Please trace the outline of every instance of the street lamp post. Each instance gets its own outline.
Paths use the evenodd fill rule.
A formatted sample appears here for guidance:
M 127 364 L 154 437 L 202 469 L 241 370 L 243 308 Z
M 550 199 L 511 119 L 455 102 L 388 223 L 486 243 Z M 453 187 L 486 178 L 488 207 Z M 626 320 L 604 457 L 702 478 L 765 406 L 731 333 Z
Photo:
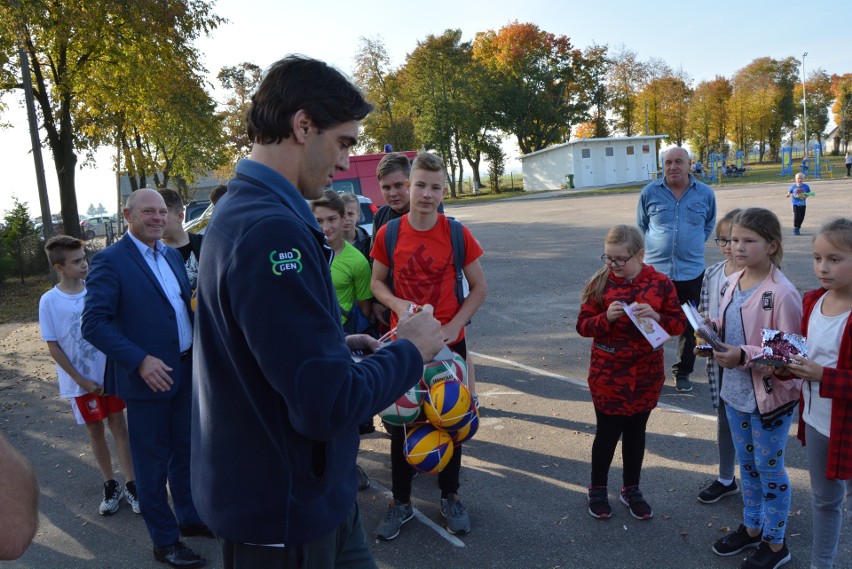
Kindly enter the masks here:
M 808 52 L 804 52 L 802 59 L 802 72 L 803 92 L 804 128 L 804 157 L 807 158 L 808 152 L 808 140 L 807 117 L 806 88 L 805 61 L 806 56 L 807 58 Z

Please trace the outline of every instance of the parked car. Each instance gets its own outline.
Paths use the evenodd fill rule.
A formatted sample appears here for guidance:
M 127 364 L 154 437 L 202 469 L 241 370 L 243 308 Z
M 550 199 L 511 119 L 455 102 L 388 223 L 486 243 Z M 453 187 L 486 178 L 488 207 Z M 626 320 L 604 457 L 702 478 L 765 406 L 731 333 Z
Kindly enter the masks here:
M 116 229 L 116 221 L 114 217 L 105 215 L 103 216 L 95 216 L 84 219 L 80 223 L 81 229 L 81 233 L 84 239 L 89 240 L 93 239 L 95 237 L 104 237 L 107 233 L 107 225 L 111 226 L 113 233 Z
M 372 235 L 372 225 L 377 208 L 369 198 L 359 195 L 358 197 L 360 205 L 361 214 L 357 224 L 366 230 L 369 235 Z M 189 232 L 203 234 L 208 224 L 214 210 L 214 205 L 210 204 L 203 212 L 194 219 L 184 223 L 184 229 Z
M 185 213 L 184 222 L 185 224 L 199 217 L 211 204 L 210 200 L 201 200 L 199 201 L 192 201 L 185 206 Z

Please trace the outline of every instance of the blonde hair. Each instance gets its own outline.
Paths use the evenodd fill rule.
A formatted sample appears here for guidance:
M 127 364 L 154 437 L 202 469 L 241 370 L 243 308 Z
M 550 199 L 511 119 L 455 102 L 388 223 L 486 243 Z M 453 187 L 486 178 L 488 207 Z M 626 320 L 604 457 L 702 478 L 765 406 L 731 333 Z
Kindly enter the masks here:
M 837 218 L 826 223 L 822 226 L 816 236 L 822 235 L 833 245 L 837 248 L 852 252 L 852 220 L 845 218 Z
M 720 219 L 718 221 L 715 228 L 716 236 L 719 237 L 721 230 L 722 225 L 726 223 L 732 225 L 734 219 L 743 209 L 737 208 L 732 210 L 727 213 Z
M 625 245 L 631 256 L 636 254 L 644 248 L 644 239 L 642 233 L 637 227 L 629 225 L 616 225 L 611 228 L 606 235 L 605 242 L 606 245 Z M 603 294 L 610 271 L 609 266 L 604 265 L 589 279 L 584 288 L 581 295 L 581 301 L 585 303 L 590 300 L 596 302 L 601 302 Z

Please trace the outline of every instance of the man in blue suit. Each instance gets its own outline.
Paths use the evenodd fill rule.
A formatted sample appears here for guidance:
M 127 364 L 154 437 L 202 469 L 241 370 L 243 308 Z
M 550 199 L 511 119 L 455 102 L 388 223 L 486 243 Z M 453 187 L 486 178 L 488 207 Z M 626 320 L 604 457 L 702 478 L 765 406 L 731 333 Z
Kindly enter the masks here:
M 179 541 L 180 536 L 202 535 L 212 537 L 210 530 L 202 523 L 191 498 L 190 483 L 190 436 L 192 385 L 192 320 L 189 285 L 183 262 L 178 252 L 160 242 L 168 212 L 163 198 L 153 189 L 139 189 L 128 198 L 123 214 L 129 225 L 128 233 L 118 242 L 94 256 L 87 281 L 87 295 L 82 320 L 83 337 L 109 357 L 107 385 L 126 401 L 132 457 L 137 475 L 137 487 L 143 517 L 153 543 L 155 559 L 175 567 L 202 567 L 207 561 Z M 168 503 L 167 480 L 175 508 L 173 512 Z

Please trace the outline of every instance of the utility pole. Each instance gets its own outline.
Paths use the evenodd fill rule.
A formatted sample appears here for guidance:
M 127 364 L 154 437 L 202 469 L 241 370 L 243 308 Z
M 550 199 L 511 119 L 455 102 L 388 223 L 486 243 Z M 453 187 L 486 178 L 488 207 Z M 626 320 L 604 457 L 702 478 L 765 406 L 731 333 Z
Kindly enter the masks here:
M 807 116 L 806 87 L 805 63 L 805 59 L 809 53 L 804 52 L 802 59 L 802 72 L 803 92 L 804 128 L 804 157 L 807 158 L 808 154 L 808 141 Z

